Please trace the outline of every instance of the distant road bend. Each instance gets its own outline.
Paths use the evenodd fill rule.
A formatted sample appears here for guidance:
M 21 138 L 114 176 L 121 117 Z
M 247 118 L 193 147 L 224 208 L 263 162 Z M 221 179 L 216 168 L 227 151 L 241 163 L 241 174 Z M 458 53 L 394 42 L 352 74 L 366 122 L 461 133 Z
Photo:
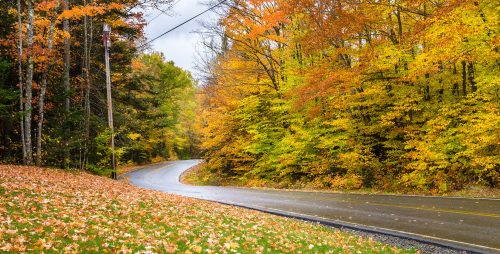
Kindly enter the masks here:
M 179 178 L 182 173 L 201 161 L 195 160 L 189 161 L 177 161 L 149 166 L 122 176 L 128 179 L 131 184 L 148 189 L 152 189 L 175 194 L 245 207 L 291 217 L 320 222 L 327 225 L 340 226 L 396 236 L 482 253 L 500 253 L 500 199 L 479 199 L 409 196 L 344 194 L 271 190 L 260 190 L 244 188 L 215 187 L 207 186 L 191 186 L 180 183 Z

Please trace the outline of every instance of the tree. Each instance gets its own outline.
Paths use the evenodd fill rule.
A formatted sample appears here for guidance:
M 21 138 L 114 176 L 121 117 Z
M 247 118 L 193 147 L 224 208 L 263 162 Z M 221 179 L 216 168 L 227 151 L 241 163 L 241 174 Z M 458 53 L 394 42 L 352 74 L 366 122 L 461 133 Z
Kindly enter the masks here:
M 189 132 L 189 125 L 192 120 L 194 108 L 190 103 L 194 101 L 194 83 L 190 74 L 177 67 L 171 62 L 165 62 L 162 55 L 155 53 L 150 55 L 143 55 L 133 60 L 131 72 L 125 88 L 117 93 L 118 98 L 123 104 L 118 104 L 117 109 L 120 113 L 117 122 L 120 126 L 118 136 L 123 137 L 121 146 L 126 148 L 123 154 L 124 160 L 142 163 L 160 159 L 164 160 L 182 158 L 190 158 L 196 155 L 192 147 L 195 141 Z
M 37 134 L 36 165 L 40 166 L 42 162 L 42 133 L 44 118 L 45 98 L 47 87 L 49 73 L 49 69 L 53 66 L 53 61 L 50 60 L 53 56 L 54 33 L 56 17 L 56 11 L 58 7 L 58 1 L 53 2 L 53 3 L 47 7 L 46 12 L 48 13 L 52 12 L 52 15 L 47 15 L 50 20 L 48 31 L 47 47 L 46 60 L 42 76 L 40 92 L 38 98 L 38 121 Z
M 499 6 L 491 1 L 352 1 L 323 0 L 319 1 L 239 1 L 220 16 L 221 28 L 208 30 L 219 36 L 211 36 L 206 44 L 213 53 L 206 61 L 209 71 L 200 101 L 202 116 L 197 126 L 202 139 L 202 147 L 208 161 L 207 169 L 224 177 L 252 185 L 329 187 L 350 189 L 365 187 L 388 189 L 445 192 L 473 184 L 498 187 L 498 144 L 493 143 L 492 133 L 498 132 L 498 89 L 494 88 L 497 82 L 498 70 L 494 68 L 498 54 L 494 41 L 498 35 L 493 10 Z M 217 44 L 213 38 L 221 38 Z
M 17 0 L 17 6 L 18 28 L 18 62 L 19 92 L 20 99 L 19 102 L 19 107 L 20 113 L 25 111 L 24 110 L 23 100 L 24 94 L 23 71 L 23 66 L 22 62 L 23 56 L 23 40 L 22 31 L 21 4 L 20 0 Z M 20 128 L 21 136 L 23 163 L 26 164 L 26 159 L 27 155 L 26 148 L 25 134 L 24 119 L 23 114 L 19 114 L 21 115 Z
M 2 161 L 10 162 L 22 158 L 29 164 L 35 162 L 39 165 L 47 165 L 72 168 L 91 169 L 102 172 L 108 166 L 101 163 L 102 142 L 107 134 L 106 126 L 102 123 L 106 116 L 101 109 L 106 107 L 103 98 L 104 92 L 101 85 L 103 81 L 103 61 L 102 56 L 103 46 L 100 38 L 101 28 L 104 22 L 111 24 L 114 32 L 112 38 L 114 46 L 111 55 L 113 79 L 118 95 L 127 91 L 120 91 L 129 80 L 133 60 L 139 56 L 138 42 L 143 40 L 144 18 L 140 8 L 156 8 L 172 4 L 172 0 L 96 1 L 79 0 L 75 1 L 57 0 L 32 1 L 2 2 L 2 8 L 9 10 L 2 18 L 0 24 L 3 30 L 0 48 L 1 104 L 2 109 L 0 129 L 2 140 L 0 147 L 2 151 Z M 171 118 L 170 112 L 176 115 L 168 124 L 166 139 L 172 135 L 176 137 L 176 141 L 172 145 L 165 141 L 163 145 L 155 150 L 157 154 L 188 157 L 192 154 L 183 153 L 188 143 L 192 143 L 183 130 L 188 128 L 187 123 L 180 125 L 180 119 L 189 122 L 192 116 L 187 108 L 180 109 L 180 101 L 187 101 L 194 92 L 190 76 L 170 64 L 172 76 L 156 74 L 155 78 L 164 82 L 171 82 L 163 79 L 175 79 L 187 88 L 178 90 L 186 98 L 162 98 L 164 104 L 158 105 L 163 113 L 156 116 L 162 119 Z M 18 69 L 15 73 L 11 71 L 12 59 L 17 60 Z M 130 101 L 118 98 L 116 102 L 120 108 Z M 124 147 L 120 147 L 123 151 L 134 142 L 126 138 L 128 142 L 122 142 Z M 11 125 L 18 122 L 13 116 L 22 117 L 16 129 Z M 12 95 L 19 96 L 19 103 L 12 102 Z M 128 126 L 125 120 L 119 123 L 118 128 Z M 171 90 L 166 88 L 159 92 L 158 97 Z M 146 155 L 146 162 L 152 159 L 152 155 Z M 19 110 L 12 110 L 13 105 L 19 106 Z M 127 137 L 129 133 L 123 132 L 121 137 Z M 36 160 L 31 156 L 36 149 Z M 146 115 L 157 113 L 141 111 Z M 19 89 L 21 93 L 15 93 L 12 89 Z M 31 147 L 34 141 L 36 148 Z M 34 129 L 37 133 L 32 136 Z M 18 88 L 14 85 L 20 83 Z M 16 15 L 18 22 L 14 20 Z M 16 44 L 17 48 L 11 47 Z
M 24 120 L 26 156 L 26 164 L 28 165 L 32 164 L 33 160 L 32 139 L 32 132 L 31 128 L 32 120 L 32 91 L 33 85 L 34 57 L 34 18 L 34 0 L 28 0 L 27 15 L 28 15 L 27 34 L 27 40 L 28 58 L 27 62 L 25 95 L 24 108 L 24 112 L 25 116 Z

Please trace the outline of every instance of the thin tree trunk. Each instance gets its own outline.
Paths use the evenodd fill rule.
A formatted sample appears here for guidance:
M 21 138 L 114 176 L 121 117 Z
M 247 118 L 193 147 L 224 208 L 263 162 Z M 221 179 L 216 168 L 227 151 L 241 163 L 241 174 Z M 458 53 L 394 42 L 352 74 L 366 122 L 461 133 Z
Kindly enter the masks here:
M 20 0 L 17 0 L 18 25 L 18 64 L 19 86 L 19 96 L 20 101 L 19 108 L 21 115 L 20 127 L 22 147 L 23 164 L 26 164 L 26 155 L 27 157 L 26 148 L 25 136 L 24 119 L 24 100 L 23 102 L 24 95 L 23 72 L 23 67 L 22 63 L 23 51 L 22 29 L 21 6 Z
M 462 82 L 463 96 L 466 96 L 467 94 L 467 71 L 466 69 L 467 65 L 465 61 L 462 61 Z
M 70 112 L 70 88 L 71 90 L 70 83 L 70 68 L 71 54 L 70 49 L 71 51 L 70 44 L 70 38 L 66 37 L 65 36 L 64 43 L 64 75 L 63 79 L 65 91 L 65 98 L 66 96 L 65 103 L 65 108 L 66 112 Z M 67 37 L 70 33 L 70 29 L 69 20 L 67 19 L 63 19 L 63 31 L 66 35 Z M 70 1 L 66 0 L 64 2 L 63 10 L 65 11 L 69 10 L 69 2 Z
M 403 29 L 401 13 L 401 9 L 402 8 L 398 7 L 396 12 L 396 16 L 398 25 L 398 43 L 400 44 L 402 43 L 403 35 Z
M 25 121 L 24 125 L 25 131 L 26 153 L 26 164 L 31 165 L 33 160 L 32 141 L 31 131 L 32 105 L 32 94 L 33 72 L 34 65 L 33 54 L 34 28 L 34 4 L 33 0 L 28 0 L 28 21 L 27 38 L 28 58 L 28 62 L 26 76 L 26 98 L 24 107 L 25 111 Z
M 455 82 L 452 89 L 452 94 L 458 96 L 456 97 L 460 96 L 459 84 L 456 82 Z M 458 73 L 456 65 L 456 63 L 453 63 L 453 75 L 457 75 Z
M 44 117 L 44 102 L 46 91 L 47 86 L 48 72 L 51 64 L 45 68 L 43 75 L 38 104 L 38 122 L 37 139 L 36 162 L 36 166 L 41 166 L 41 162 L 42 156 L 41 154 L 42 150 L 41 142 L 42 138 L 42 133 Z M 52 17 L 49 29 L 48 50 L 51 57 L 53 45 L 53 38 L 55 22 L 55 18 Z
M 469 82 L 471 86 L 471 89 L 472 93 L 473 93 L 477 91 L 477 85 L 475 81 L 475 69 L 474 64 L 473 62 L 469 62 L 468 69 L 469 73 L 468 74 Z
M 69 136 L 69 128 L 68 124 L 70 109 L 70 98 L 71 94 L 70 93 L 71 89 L 70 84 L 70 75 L 71 53 L 70 38 L 65 37 L 64 42 L 64 59 L 63 80 L 63 84 L 65 91 L 65 113 L 66 111 L 65 120 L 66 124 L 65 131 L 66 136 L 64 142 L 64 167 L 69 167 L 70 160 L 69 141 L 68 142 Z M 70 25 L 68 19 L 63 19 L 63 31 L 67 37 L 70 33 Z M 64 0 L 63 5 L 63 11 L 69 10 L 69 0 Z
M 93 39 L 93 35 L 92 18 L 86 15 L 84 18 L 84 78 L 86 83 L 85 90 L 85 98 L 84 109 L 85 113 L 84 130 L 84 149 L 83 156 L 82 169 L 86 169 L 88 160 L 88 152 L 90 140 L 90 118 L 91 114 L 90 101 L 90 91 L 91 87 L 90 68 L 91 64 L 90 61 L 91 44 Z M 86 7 L 88 3 L 87 0 L 83 1 Z M 90 24 L 90 29 L 88 28 Z M 92 3 L 92 1 L 89 2 Z

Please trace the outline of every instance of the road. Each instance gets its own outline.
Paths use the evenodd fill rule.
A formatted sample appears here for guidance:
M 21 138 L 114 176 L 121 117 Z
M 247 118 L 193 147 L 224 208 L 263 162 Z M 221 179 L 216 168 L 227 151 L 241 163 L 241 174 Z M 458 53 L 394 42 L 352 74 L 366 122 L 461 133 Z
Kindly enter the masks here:
M 182 173 L 200 162 L 196 160 L 170 162 L 154 165 L 123 175 L 130 183 L 139 187 L 196 198 L 247 207 L 283 215 L 308 219 L 339 225 L 351 226 L 373 231 L 405 236 L 415 239 L 424 240 L 489 253 L 500 253 L 500 199 L 479 199 L 407 196 L 347 194 L 289 191 L 203 186 L 191 186 L 180 183 L 179 178 Z

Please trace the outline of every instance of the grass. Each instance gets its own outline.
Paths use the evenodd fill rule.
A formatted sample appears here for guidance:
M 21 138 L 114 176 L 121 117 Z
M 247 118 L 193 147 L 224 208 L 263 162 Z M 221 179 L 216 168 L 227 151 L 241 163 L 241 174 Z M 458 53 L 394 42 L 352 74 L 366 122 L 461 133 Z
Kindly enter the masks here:
M 248 210 L 136 188 L 124 182 L 120 182 L 84 173 L 70 173 L 59 170 L 30 167 L 8 166 L 0 166 L 0 251 L 10 253 L 25 252 L 30 253 L 74 253 L 78 252 L 95 253 L 291 253 L 415 253 L 415 250 L 404 250 L 382 244 L 370 239 L 365 239 L 322 226 Z
M 361 194 L 377 194 L 400 195 L 413 195 L 436 196 L 474 198 L 500 198 L 500 188 L 490 188 L 482 186 L 466 186 L 461 190 L 455 190 L 444 193 L 409 191 L 387 191 L 367 188 L 356 190 L 337 189 L 317 187 L 311 187 L 311 185 L 305 184 L 294 184 L 293 187 L 288 187 L 291 185 L 276 183 L 266 183 L 262 181 L 243 181 L 236 178 L 226 178 L 218 174 L 209 172 L 210 171 L 204 169 L 204 164 L 200 164 L 185 172 L 181 177 L 181 181 L 187 184 L 198 186 L 234 186 L 247 187 L 259 189 L 279 189 L 293 191 L 322 192 Z

